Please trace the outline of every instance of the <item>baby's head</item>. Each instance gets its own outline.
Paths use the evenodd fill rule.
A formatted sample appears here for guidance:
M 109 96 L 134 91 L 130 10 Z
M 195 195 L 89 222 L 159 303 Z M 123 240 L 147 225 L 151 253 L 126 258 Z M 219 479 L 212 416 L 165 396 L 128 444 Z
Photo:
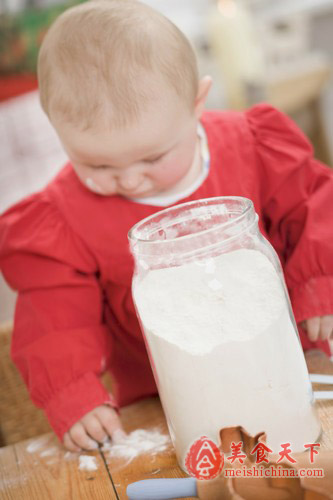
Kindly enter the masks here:
M 42 106 L 56 130 L 80 179 L 91 189 L 106 195 L 118 194 L 139 197 L 149 196 L 170 189 L 184 177 L 192 164 L 196 142 L 196 128 L 210 85 L 209 77 L 199 81 L 195 54 L 186 37 L 165 17 L 148 6 L 134 0 L 94 0 L 69 9 L 56 20 L 43 41 L 38 62 L 38 74 Z

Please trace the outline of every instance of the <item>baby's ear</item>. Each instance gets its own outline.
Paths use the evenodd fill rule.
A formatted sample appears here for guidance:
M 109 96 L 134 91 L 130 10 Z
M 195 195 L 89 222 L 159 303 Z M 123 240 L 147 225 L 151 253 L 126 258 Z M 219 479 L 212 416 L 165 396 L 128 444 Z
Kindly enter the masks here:
M 205 102 L 207 98 L 210 89 L 212 85 L 212 78 L 209 76 L 204 76 L 199 82 L 198 88 L 198 92 L 195 101 L 195 114 L 198 120 L 200 118 L 205 106 Z

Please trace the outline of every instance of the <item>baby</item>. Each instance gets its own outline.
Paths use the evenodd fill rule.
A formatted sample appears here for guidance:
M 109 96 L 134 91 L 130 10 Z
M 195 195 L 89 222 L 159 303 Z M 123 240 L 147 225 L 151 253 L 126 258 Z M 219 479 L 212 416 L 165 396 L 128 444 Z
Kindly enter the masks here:
M 4 213 L 0 219 L 0 266 L 7 281 L 18 293 L 11 354 L 29 389 L 32 400 L 45 411 L 56 433 L 69 450 L 92 449 L 109 436 L 116 440 L 123 432 L 117 408 L 157 392 L 131 296 L 133 264 L 128 248 L 127 233 L 134 223 L 168 206 L 211 196 L 236 195 L 252 199 L 260 219 L 260 230 L 272 244 L 280 257 L 304 349 L 316 346 L 329 353 L 328 341 L 333 329 L 333 251 L 332 222 L 333 178 L 331 170 L 313 159 L 310 143 L 288 118 L 268 105 L 261 104 L 245 112 L 203 111 L 211 83 L 210 76 L 199 79 L 195 55 L 186 37 L 166 18 L 146 5 L 134 0 L 103 0 L 88 2 L 68 10 L 57 19 L 45 37 L 39 54 L 38 71 L 41 103 L 67 152 L 69 162 L 44 190 L 27 198 Z M 100 377 L 108 369 L 113 376 L 113 395 L 109 394 L 100 381 Z

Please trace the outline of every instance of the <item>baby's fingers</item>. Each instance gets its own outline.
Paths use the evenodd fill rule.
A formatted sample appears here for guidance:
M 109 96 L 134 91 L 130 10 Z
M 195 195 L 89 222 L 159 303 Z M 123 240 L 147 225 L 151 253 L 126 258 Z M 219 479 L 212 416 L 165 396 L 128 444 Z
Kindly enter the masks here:
M 305 320 L 305 324 L 308 336 L 310 341 L 314 342 L 314 341 L 318 340 L 319 335 L 320 331 L 320 317 L 315 317 Z
M 69 432 L 67 432 L 64 434 L 63 441 L 64 447 L 68 450 L 72 452 L 80 452 L 81 450 L 81 448 L 76 445 L 72 439 L 69 434 Z
M 68 432 L 69 436 L 74 444 L 78 447 L 82 449 L 89 450 L 93 450 L 98 448 L 97 444 L 88 434 L 85 428 L 81 422 L 76 422 L 78 423 L 74 424 Z
M 327 315 L 320 318 L 320 328 L 319 337 L 321 340 L 325 340 L 329 339 L 332 335 L 333 331 L 333 315 Z
M 107 438 L 107 434 L 106 431 L 103 426 L 98 417 L 93 414 L 89 414 L 89 419 L 84 417 L 82 420 L 85 429 L 91 438 L 92 438 L 97 442 L 101 443 Z
M 120 439 L 127 435 L 122 428 L 121 421 L 117 414 L 115 410 L 107 406 L 102 407 L 104 408 L 100 408 L 98 415 L 100 421 L 107 433 L 110 438 L 115 442 Z

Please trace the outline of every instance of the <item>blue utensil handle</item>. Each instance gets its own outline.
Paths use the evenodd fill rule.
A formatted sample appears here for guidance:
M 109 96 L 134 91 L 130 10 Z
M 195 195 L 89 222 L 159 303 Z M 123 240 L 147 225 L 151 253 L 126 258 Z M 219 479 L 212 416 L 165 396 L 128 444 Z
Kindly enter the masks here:
M 185 497 L 196 497 L 197 493 L 196 478 L 191 478 L 169 479 L 152 479 L 139 481 L 128 485 L 126 492 L 129 500 L 166 500 Z

